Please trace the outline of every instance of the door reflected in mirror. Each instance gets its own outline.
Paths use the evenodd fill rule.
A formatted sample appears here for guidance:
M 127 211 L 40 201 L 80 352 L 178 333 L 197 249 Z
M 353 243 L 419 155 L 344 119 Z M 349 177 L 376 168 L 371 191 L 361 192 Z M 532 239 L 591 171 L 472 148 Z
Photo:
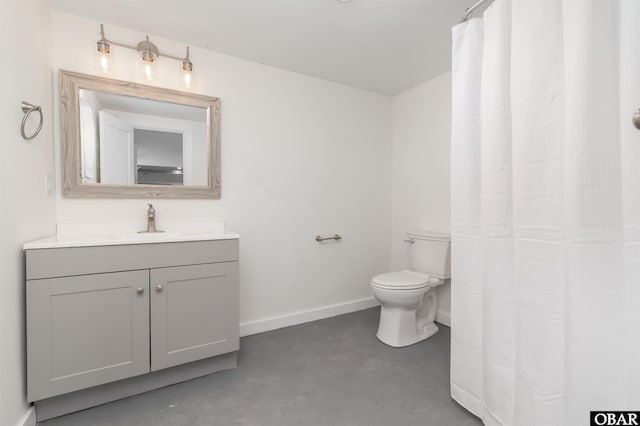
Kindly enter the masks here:
M 82 183 L 95 183 L 123 185 L 139 185 L 206 186 L 208 177 L 207 108 L 199 107 L 109 93 L 80 89 L 79 94 Z
M 136 183 L 143 184 L 172 185 L 184 185 L 183 148 L 184 150 L 183 138 L 184 134 L 175 132 L 139 129 L 134 129 L 134 153 L 136 177 Z M 192 171 L 192 167 L 187 169 Z

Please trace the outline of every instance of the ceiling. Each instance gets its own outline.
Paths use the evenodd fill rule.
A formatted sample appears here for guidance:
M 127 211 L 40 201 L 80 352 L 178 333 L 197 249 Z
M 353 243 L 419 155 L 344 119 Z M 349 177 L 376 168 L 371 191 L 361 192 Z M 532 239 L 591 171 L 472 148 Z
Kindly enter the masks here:
M 56 9 L 242 58 L 387 95 L 395 95 L 450 69 L 450 28 L 459 21 L 465 9 L 476 0 L 352 0 L 347 2 L 329 0 L 50 0 L 51 6 Z

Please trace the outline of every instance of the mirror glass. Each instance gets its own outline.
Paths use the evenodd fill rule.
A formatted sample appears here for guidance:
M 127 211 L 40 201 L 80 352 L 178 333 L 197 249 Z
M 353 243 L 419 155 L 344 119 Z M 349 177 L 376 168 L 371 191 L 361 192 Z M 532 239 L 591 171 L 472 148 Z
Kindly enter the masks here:
M 220 102 L 218 98 L 59 70 L 60 135 L 61 145 L 62 192 L 64 197 L 121 198 L 220 198 L 221 189 L 220 140 Z
M 94 183 L 128 185 L 146 184 L 151 185 L 206 186 L 208 175 L 207 112 L 206 108 L 197 107 L 84 89 L 80 89 L 79 94 L 82 183 Z

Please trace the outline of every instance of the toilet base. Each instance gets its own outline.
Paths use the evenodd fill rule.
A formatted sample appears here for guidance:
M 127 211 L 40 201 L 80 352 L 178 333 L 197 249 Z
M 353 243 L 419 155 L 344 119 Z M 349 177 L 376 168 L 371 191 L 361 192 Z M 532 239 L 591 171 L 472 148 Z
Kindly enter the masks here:
M 436 334 L 439 330 L 438 326 L 434 323 L 430 323 L 432 324 L 429 324 L 419 328 L 417 333 L 419 340 L 417 341 L 421 341 L 426 339 Z
M 424 340 L 436 334 L 439 330 L 437 326 L 433 321 L 420 323 L 416 324 L 416 312 L 413 310 L 409 310 L 396 307 L 387 307 L 381 306 L 381 312 L 378 330 L 376 337 L 382 342 L 393 347 L 402 347 L 412 345 Z

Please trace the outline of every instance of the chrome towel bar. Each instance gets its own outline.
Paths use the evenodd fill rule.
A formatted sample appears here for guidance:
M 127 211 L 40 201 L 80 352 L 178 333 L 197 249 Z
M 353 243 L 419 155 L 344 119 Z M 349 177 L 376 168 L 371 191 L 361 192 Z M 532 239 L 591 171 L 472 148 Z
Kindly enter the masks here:
M 338 234 L 334 234 L 333 236 L 329 237 L 323 237 L 319 235 L 316 236 L 315 239 L 318 242 L 320 242 L 328 240 L 341 240 L 342 238 L 343 237 Z

